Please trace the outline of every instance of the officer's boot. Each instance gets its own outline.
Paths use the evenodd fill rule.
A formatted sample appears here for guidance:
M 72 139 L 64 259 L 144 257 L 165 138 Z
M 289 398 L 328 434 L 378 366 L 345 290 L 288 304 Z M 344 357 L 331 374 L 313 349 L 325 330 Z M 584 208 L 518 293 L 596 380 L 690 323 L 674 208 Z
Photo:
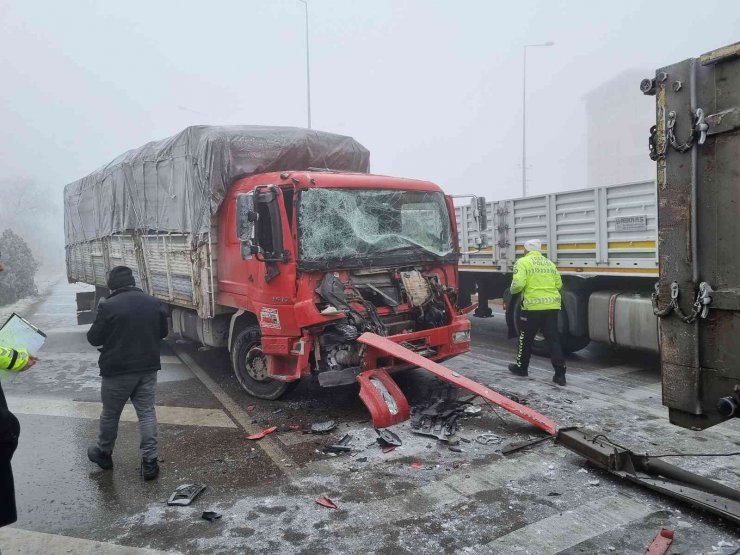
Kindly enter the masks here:
M 565 376 L 566 372 L 566 366 L 559 366 L 555 368 L 555 372 L 552 381 L 556 384 L 560 386 L 566 386 L 566 380 Z
M 510 372 L 518 376 L 528 376 L 528 370 L 529 369 L 520 367 L 518 364 L 512 363 L 508 365 L 508 370 L 509 368 Z

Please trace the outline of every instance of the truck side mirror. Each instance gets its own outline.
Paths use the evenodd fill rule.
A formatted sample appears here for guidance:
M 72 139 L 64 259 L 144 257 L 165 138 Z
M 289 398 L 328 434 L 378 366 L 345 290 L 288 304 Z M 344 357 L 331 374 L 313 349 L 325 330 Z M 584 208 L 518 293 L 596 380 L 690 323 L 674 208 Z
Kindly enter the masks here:
M 470 206 L 473 212 L 474 219 L 477 223 L 478 229 L 481 232 L 485 231 L 488 227 L 487 213 L 486 206 L 486 201 L 485 197 L 473 197 Z

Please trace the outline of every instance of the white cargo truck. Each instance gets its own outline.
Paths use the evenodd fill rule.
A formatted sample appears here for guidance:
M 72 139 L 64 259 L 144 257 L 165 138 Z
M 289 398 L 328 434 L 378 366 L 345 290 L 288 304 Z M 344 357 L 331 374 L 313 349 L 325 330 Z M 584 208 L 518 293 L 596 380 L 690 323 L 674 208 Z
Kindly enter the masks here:
M 563 276 L 562 307 L 560 324 L 561 336 L 565 352 L 575 352 L 593 341 L 658 352 L 658 320 L 653 313 L 652 296 L 658 277 L 657 226 L 657 194 L 654 180 L 499 201 L 486 202 L 479 198 L 465 206 L 456 206 L 456 213 L 460 251 L 460 305 L 469 304 L 471 294 L 478 293 L 478 307 L 474 315 L 481 317 L 491 316 L 488 300 L 507 297 L 515 260 L 523 254 L 525 240 L 536 238 L 542 241 L 544 254 L 557 265 Z M 507 308 L 507 320 L 513 333 L 517 332 L 519 303 L 516 298 Z M 538 336 L 533 352 L 546 355 L 547 347 L 543 337 Z

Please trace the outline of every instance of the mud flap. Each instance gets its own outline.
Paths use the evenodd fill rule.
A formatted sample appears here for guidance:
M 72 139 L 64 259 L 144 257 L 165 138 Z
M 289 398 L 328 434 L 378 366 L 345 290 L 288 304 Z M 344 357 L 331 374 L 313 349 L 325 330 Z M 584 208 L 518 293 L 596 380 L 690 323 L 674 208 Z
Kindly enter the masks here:
M 358 341 L 387 355 L 391 356 L 428 371 L 444 381 L 467 390 L 527 421 L 553 436 L 558 434 L 558 425 L 549 418 L 494 391 L 489 388 L 420 355 L 388 339 L 372 333 L 366 332 L 359 337 Z M 363 392 L 368 392 L 372 386 L 366 387 L 360 378 L 372 372 L 381 372 L 402 397 L 403 395 L 386 371 L 365 371 L 358 378 L 361 384 L 361 398 L 369 408 L 375 422 L 375 410 L 381 410 L 377 404 L 377 400 L 373 399 L 374 407 L 369 404 L 363 396 Z M 406 418 L 399 418 L 400 414 L 391 415 L 394 424 L 408 418 L 408 405 L 406 402 Z
M 410 411 L 407 399 L 396 383 L 385 370 L 368 370 L 358 375 L 357 380 L 360 385 L 360 398 L 369 410 L 372 418 L 373 426 L 377 428 L 385 428 L 409 419 Z

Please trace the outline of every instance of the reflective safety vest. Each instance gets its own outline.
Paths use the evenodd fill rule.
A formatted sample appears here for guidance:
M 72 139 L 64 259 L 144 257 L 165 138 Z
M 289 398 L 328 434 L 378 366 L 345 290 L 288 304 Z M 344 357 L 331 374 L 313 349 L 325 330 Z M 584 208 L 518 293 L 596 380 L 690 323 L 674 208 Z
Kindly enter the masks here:
M 562 287 L 562 279 L 555 264 L 545 257 L 538 251 L 530 251 L 523 257 L 517 260 L 514 266 L 513 278 L 510 290 L 512 294 L 522 293 L 522 310 L 559 310 L 561 306 L 561 297 L 559 292 Z
M 29 355 L 27 351 L 23 349 L 13 349 L 4 347 L 0 347 L 0 370 L 8 370 L 18 372 L 25 368 L 29 359 Z

